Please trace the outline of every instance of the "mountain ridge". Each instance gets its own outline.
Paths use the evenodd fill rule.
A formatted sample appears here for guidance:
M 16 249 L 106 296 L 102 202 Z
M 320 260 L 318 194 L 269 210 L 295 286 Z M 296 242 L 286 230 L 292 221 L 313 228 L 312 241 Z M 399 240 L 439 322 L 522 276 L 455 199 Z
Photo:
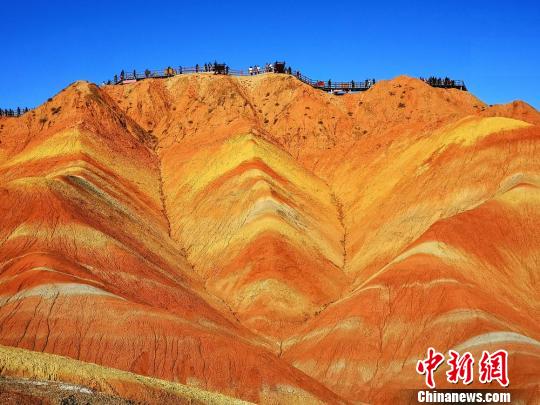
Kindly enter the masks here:
M 540 369 L 540 364 L 523 353 L 536 353 L 540 332 L 533 322 L 539 311 L 534 264 L 538 257 L 535 228 L 540 216 L 538 192 L 540 113 L 520 102 L 490 107 L 466 91 L 436 88 L 406 76 L 379 82 L 366 92 L 337 96 L 321 92 L 287 75 L 267 74 L 239 78 L 208 74 L 196 74 L 103 87 L 80 81 L 73 84 L 36 109 L 17 118 L 0 117 L 0 206 L 5 213 L 0 228 L 0 344 L 59 355 L 210 390 L 252 402 L 394 402 L 404 388 L 421 387 L 422 380 L 413 367 L 430 343 L 443 350 L 497 334 L 510 348 L 517 387 L 539 388 L 522 368 Z M 491 300 L 489 280 L 499 295 Z

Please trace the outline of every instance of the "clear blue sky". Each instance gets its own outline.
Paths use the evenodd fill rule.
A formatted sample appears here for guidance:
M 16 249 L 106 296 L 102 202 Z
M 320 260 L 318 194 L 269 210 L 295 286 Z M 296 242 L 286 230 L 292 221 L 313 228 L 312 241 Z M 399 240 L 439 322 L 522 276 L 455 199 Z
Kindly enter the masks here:
M 281 59 L 315 79 L 360 80 L 367 78 L 387 79 L 402 74 L 417 76 L 440 75 L 465 80 L 470 90 L 487 103 L 504 103 L 519 98 L 540 109 L 540 1 L 534 1 L 390 1 L 260 1 L 216 2 L 208 0 L 186 2 L 174 0 L 152 1 L 132 1 L 117 2 L 87 1 L 11 1 L 0 4 L 0 36 L 3 40 L 0 52 L 0 107 L 37 106 L 75 80 L 84 79 L 100 83 L 121 70 L 161 69 L 169 65 L 192 65 L 218 59 L 237 69 Z

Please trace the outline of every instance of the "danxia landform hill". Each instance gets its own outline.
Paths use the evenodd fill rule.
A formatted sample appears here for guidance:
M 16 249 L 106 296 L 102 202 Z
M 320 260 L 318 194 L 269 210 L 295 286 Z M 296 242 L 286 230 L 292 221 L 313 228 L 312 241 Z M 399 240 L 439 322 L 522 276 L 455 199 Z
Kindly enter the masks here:
M 13 400 L 54 399 L 72 391 L 87 400 L 195 403 L 396 403 L 406 390 L 425 386 L 414 367 L 431 346 L 442 352 L 454 349 L 480 355 L 483 350 L 507 349 L 512 387 L 539 395 L 540 363 L 540 114 L 522 101 L 490 107 L 466 91 L 433 88 L 421 81 L 404 76 L 378 83 L 365 92 L 337 96 L 311 88 L 290 75 L 276 74 L 236 77 L 202 73 L 99 87 L 84 81 L 74 83 L 37 108 L 17 118 L 0 117 L 0 395 Z M 444 370 L 435 375 L 443 388 Z

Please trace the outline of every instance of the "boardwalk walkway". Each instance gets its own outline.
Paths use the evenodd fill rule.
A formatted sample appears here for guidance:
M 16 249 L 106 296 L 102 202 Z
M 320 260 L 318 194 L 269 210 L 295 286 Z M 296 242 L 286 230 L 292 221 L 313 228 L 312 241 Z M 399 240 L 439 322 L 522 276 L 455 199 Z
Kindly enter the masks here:
M 180 66 L 176 67 L 170 67 L 163 70 L 147 70 L 143 72 L 125 72 L 119 76 L 115 76 L 114 80 L 109 83 L 113 84 L 125 84 L 149 78 L 165 78 L 183 74 L 206 73 L 222 74 L 236 76 L 248 76 L 271 72 L 274 71 L 267 68 L 254 73 L 255 69 L 241 70 L 232 69 L 221 63 L 218 70 L 214 70 L 212 65 L 206 69 L 200 66 L 184 67 Z M 314 80 L 304 75 L 299 71 L 285 70 L 282 74 L 288 74 L 295 77 L 299 80 L 317 89 L 336 94 L 363 91 L 367 90 L 375 84 L 375 79 L 369 79 L 360 81 L 338 82 L 330 81 Z M 454 88 L 466 91 L 465 83 L 461 80 L 456 80 L 431 78 L 422 80 L 433 87 L 448 88 Z

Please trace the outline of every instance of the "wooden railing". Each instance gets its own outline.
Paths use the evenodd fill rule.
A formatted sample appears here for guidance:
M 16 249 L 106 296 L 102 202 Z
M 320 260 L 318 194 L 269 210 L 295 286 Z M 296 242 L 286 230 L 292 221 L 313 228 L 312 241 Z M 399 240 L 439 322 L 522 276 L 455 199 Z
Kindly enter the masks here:
M 375 84 L 375 79 L 369 79 L 362 81 L 338 82 L 329 81 L 313 80 L 297 71 L 292 74 L 296 77 L 301 81 L 315 88 L 327 91 L 364 91 L 368 89 Z
M 177 66 L 179 67 L 172 67 L 162 70 L 147 70 L 143 72 L 134 71 L 130 72 L 125 72 L 114 78 L 111 84 L 120 84 L 132 81 L 143 80 L 149 78 L 165 78 L 183 74 L 204 73 L 210 73 L 223 74 L 235 76 L 247 76 L 273 72 L 273 68 L 263 68 L 258 71 L 251 69 L 241 70 L 227 68 L 221 72 L 214 71 L 213 66 L 211 66 L 205 70 L 204 67 L 191 66 L 187 67 Z M 289 74 L 295 77 L 301 81 L 315 88 L 327 91 L 361 91 L 369 89 L 376 81 L 370 80 L 343 82 L 338 82 L 314 80 L 302 74 L 298 71 L 288 71 L 283 74 Z
M 209 65 L 203 66 L 191 66 L 185 67 L 181 66 L 168 68 L 163 70 L 146 70 L 142 72 L 135 71 L 122 73 L 109 83 L 116 84 L 120 84 L 136 80 L 141 80 L 149 78 L 166 78 L 182 74 L 207 73 L 223 74 L 237 76 L 246 76 L 272 72 L 274 71 L 272 65 L 261 68 L 257 72 L 254 68 L 244 70 L 232 69 L 225 65 L 225 69 L 218 72 L 214 70 L 214 65 Z M 370 79 L 358 81 L 352 80 L 349 82 L 341 82 L 314 80 L 303 74 L 299 71 L 293 71 L 288 68 L 285 74 L 289 74 L 295 77 L 299 80 L 317 89 L 334 93 L 365 91 L 372 87 L 376 83 L 375 79 Z M 465 83 L 461 80 L 457 80 L 430 78 L 431 79 L 421 79 L 432 87 L 449 88 L 454 88 L 462 90 L 466 90 Z

